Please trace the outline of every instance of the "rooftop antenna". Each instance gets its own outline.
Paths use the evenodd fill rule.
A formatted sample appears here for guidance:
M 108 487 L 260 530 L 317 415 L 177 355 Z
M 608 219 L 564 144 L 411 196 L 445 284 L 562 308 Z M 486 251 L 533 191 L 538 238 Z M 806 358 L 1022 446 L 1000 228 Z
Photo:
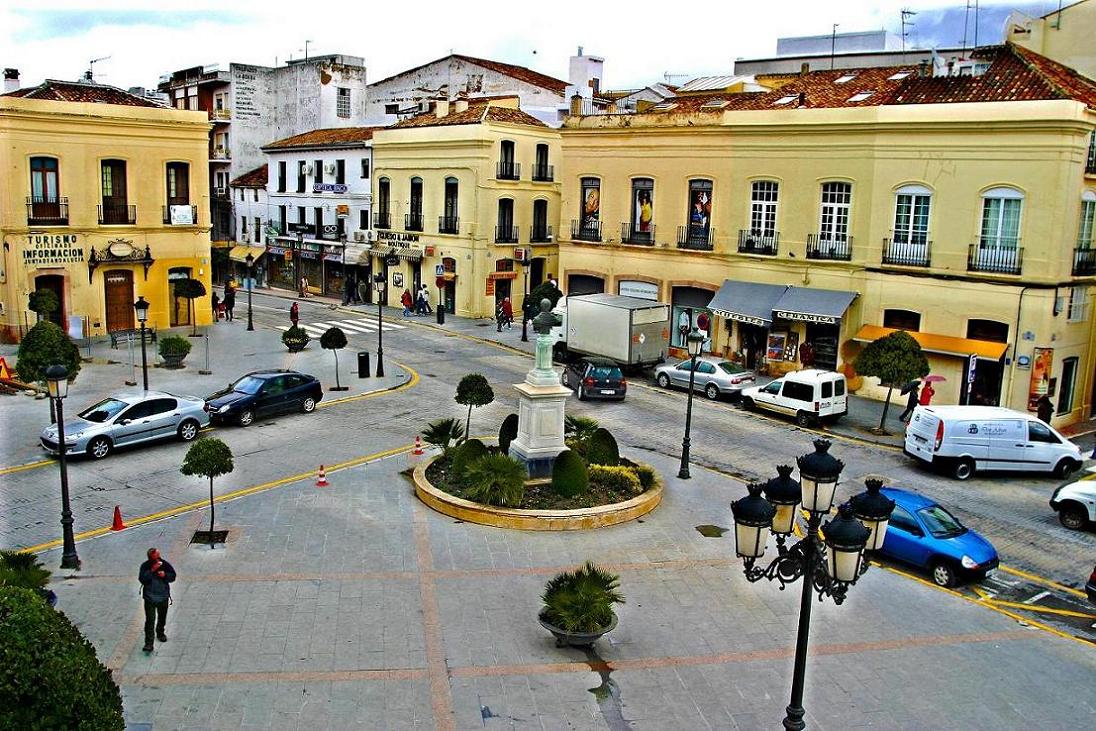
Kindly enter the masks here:
M 978 45 L 978 28 L 979 0 L 967 0 L 964 19 L 963 45 L 964 55 L 967 49 L 968 34 L 970 25 L 970 16 L 972 9 L 974 13 L 973 28 L 973 44 L 976 49 Z
M 831 41 L 831 45 L 830 70 L 833 70 L 834 66 L 835 47 L 836 41 L 836 31 L 840 24 L 834 23 L 832 27 Z
M 88 83 L 94 83 L 93 74 L 93 67 L 95 63 L 101 62 L 110 59 L 112 56 L 108 56 L 90 60 L 88 68 L 84 75 L 83 80 Z
M 304 50 L 303 48 L 304 56 L 304 60 L 308 60 L 308 55 L 309 45 L 311 42 L 311 40 L 306 39 L 304 43 Z
M 908 19 L 917 14 L 917 11 L 912 11 L 907 8 L 903 8 L 900 12 L 901 18 L 901 29 L 902 53 L 905 54 L 906 50 L 906 39 L 909 33 L 906 27 L 912 27 L 916 24 Z

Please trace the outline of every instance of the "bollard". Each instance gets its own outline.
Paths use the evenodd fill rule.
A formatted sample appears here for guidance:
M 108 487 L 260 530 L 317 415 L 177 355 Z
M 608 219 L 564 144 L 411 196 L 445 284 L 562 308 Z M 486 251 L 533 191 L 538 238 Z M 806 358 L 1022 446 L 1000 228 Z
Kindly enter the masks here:
M 210 369 L 210 360 L 209 341 L 208 332 L 203 334 L 205 349 L 205 368 L 199 370 L 199 375 L 209 375 L 212 373 Z

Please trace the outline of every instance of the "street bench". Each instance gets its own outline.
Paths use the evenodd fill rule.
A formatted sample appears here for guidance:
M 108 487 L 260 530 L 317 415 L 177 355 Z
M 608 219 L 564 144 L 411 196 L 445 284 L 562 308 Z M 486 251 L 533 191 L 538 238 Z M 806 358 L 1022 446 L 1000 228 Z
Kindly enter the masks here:
M 137 328 L 130 329 L 116 330 L 109 333 L 111 342 L 111 348 L 117 350 L 119 343 L 141 342 L 141 329 Z M 146 327 L 144 331 L 146 342 L 157 342 L 157 334 L 155 328 L 150 328 Z

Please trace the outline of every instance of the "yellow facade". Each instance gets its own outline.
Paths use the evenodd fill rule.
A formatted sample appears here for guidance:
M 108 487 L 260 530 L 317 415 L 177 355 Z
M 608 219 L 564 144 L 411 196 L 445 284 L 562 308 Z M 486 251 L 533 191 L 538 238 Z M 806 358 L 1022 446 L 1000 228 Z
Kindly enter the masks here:
M 1096 114 L 1077 101 L 1010 102 L 573 117 L 562 128 L 561 219 L 560 282 L 565 292 L 636 289 L 646 282 L 659 301 L 682 304 L 673 311 L 706 307 L 695 298 L 717 294 L 726 280 L 847 292 L 851 302 L 832 329 L 836 342 L 836 368 L 845 370 L 862 345 L 856 338 L 863 325 L 895 325 L 961 340 L 1000 341 L 1001 360 L 976 356 L 977 389 L 965 389 L 969 354 L 979 352 L 978 343 L 943 347 L 928 353 L 932 371 L 948 378 L 937 386 L 936 403 L 986 400 L 1027 409 L 1030 392 L 1049 390 L 1059 410 L 1056 425 L 1089 418 L 1093 405 L 1092 263 L 1078 240 L 1083 199 L 1096 197 L 1096 170 L 1084 171 Z M 988 198 L 1016 201 L 999 204 L 1019 213 L 1019 247 L 1004 260 L 988 258 L 979 245 Z M 897 210 L 900 196 L 923 196 L 927 204 L 927 243 L 910 259 L 896 246 Z M 792 319 L 774 319 L 764 337 L 783 333 L 785 352 L 774 358 L 757 357 L 772 374 L 803 367 L 795 345 L 809 340 L 826 326 Z M 744 360 L 745 340 L 756 336 L 749 323 L 708 313 L 713 352 Z M 835 209 L 823 201 L 829 183 L 847 184 L 848 237 L 839 256 L 821 246 Z M 639 179 L 650 187 L 653 236 L 633 244 Z M 691 241 L 688 228 L 698 190 L 708 190 L 709 237 Z M 758 214 L 775 216 L 770 250 L 749 249 Z M 599 199 L 598 224 L 583 228 L 593 188 Z M 775 183 L 776 203 L 766 210 L 757 182 Z M 861 394 L 881 398 L 882 388 L 853 378 Z
M 540 126 L 491 120 L 486 115 L 477 123 L 388 128 L 374 133 L 373 207 L 376 238 L 373 272 L 385 272 L 388 305 L 399 306 L 403 291 L 426 283 L 435 307 L 439 299 L 435 276 L 439 266 L 447 279 L 443 294 L 448 311 L 467 317 L 492 317 L 501 298 L 509 295 L 518 320 L 523 291 L 558 271 L 554 224 L 559 215 L 559 131 Z M 421 180 L 421 221 L 412 219 L 412 180 Z M 513 167 L 500 167 L 503 143 L 513 143 Z M 511 224 L 500 227 L 499 200 L 512 207 Z M 515 249 L 531 250 L 531 266 L 523 268 L 515 259 Z M 536 165 L 537 145 L 547 147 L 546 167 Z M 489 103 L 516 111 L 516 99 L 500 99 Z M 543 210 L 543 219 L 534 222 L 534 206 Z M 468 107 L 453 103 L 452 113 L 463 113 Z M 447 205 L 447 180 L 451 197 L 454 183 L 457 192 Z M 384 264 L 396 256 L 398 265 Z M 387 210 L 383 187 L 388 186 Z
M 174 296 L 172 281 L 188 277 L 201 280 L 208 291 L 211 286 L 208 189 L 208 123 L 205 113 L 118 104 L 61 101 L 0 96 L 0 232 L 3 242 L 3 267 L 0 277 L 3 337 L 17 340 L 36 319 L 28 309 L 28 295 L 38 287 L 56 290 L 63 310 L 53 317 L 74 335 L 95 336 L 135 326 L 133 302 L 142 295 L 150 304 L 148 326 L 161 329 L 192 322 L 186 300 Z M 200 326 L 213 320 L 207 298 L 194 301 L 194 316 Z M 169 201 L 169 165 L 172 184 Z
M 1007 40 L 1055 60 L 1092 78 L 1096 77 L 1096 3 L 1091 0 L 1081 0 L 1038 18 L 1030 18 L 1019 12 L 1014 12 L 1006 25 Z

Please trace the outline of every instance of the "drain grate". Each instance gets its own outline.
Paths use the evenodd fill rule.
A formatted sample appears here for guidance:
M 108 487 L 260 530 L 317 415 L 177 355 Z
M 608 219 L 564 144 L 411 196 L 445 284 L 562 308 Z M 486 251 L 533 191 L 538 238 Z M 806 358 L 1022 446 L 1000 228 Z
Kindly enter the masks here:
M 226 543 L 228 532 L 227 530 L 220 530 L 218 531 L 196 531 L 193 535 L 191 542 L 192 544 L 213 545 L 218 543 L 222 544 Z

